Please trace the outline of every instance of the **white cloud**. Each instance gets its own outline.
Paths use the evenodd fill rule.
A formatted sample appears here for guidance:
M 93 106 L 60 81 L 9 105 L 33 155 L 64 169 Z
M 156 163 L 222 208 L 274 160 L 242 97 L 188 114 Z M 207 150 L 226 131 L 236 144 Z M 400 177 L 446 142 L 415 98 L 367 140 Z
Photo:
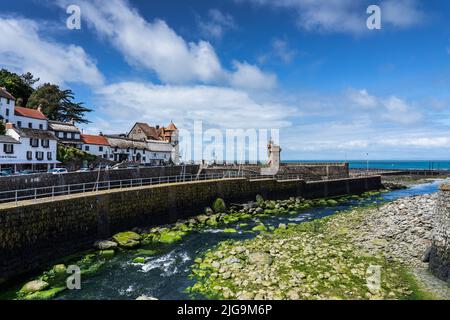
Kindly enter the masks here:
M 366 24 L 367 15 L 366 10 L 368 6 L 374 4 L 371 0 L 356 1 L 352 0 L 279 0 L 275 1 L 269 0 L 235 0 L 238 2 L 247 2 L 279 8 L 295 9 L 297 13 L 297 25 L 304 30 L 314 32 L 346 33 L 359 34 L 368 31 Z M 409 27 L 421 23 L 425 15 L 419 9 L 418 1 L 414 0 L 385 0 L 381 5 L 383 26 L 404 27 Z
M 392 25 L 396 27 L 405 28 L 413 26 L 422 23 L 425 18 L 424 13 L 419 10 L 418 5 L 418 1 L 414 0 L 386 0 L 381 3 L 382 19 L 383 23 L 387 23 Z
M 245 63 L 241 63 L 235 60 L 233 64 L 236 71 L 231 74 L 231 85 L 238 88 L 253 89 L 272 89 L 276 86 L 277 80 L 276 76 L 272 74 L 263 73 L 259 68 L 244 62 Z
M 152 22 L 147 21 L 133 8 L 123 0 L 111 0 L 106 7 L 101 0 L 90 1 L 80 0 L 69 1 L 74 2 L 81 6 L 83 17 L 92 28 L 102 37 L 111 42 L 116 49 L 120 51 L 128 62 L 136 67 L 154 71 L 163 83 L 172 84 L 191 84 L 195 83 L 227 85 L 234 81 L 232 72 L 224 69 L 213 47 L 209 42 L 201 40 L 197 42 L 187 42 L 172 29 L 168 25 L 165 21 L 157 19 Z M 211 11 L 216 20 L 226 19 L 218 14 L 218 11 Z M 267 75 L 257 67 L 253 66 L 261 76 Z M 67 0 L 60 0 L 60 5 L 68 4 Z M 273 80 L 272 75 L 268 74 L 268 82 Z M 264 84 L 263 89 L 268 88 Z
M 208 20 L 199 20 L 198 23 L 201 33 L 207 37 L 217 39 L 221 39 L 226 32 L 230 30 L 236 29 L 236 24 L 234 19 L 232 15 L 226 13 L 222 13 L 219 9 L 212 9 L 208 11 Z
M 366 89 L 358 90 L 350 89 L 348 94 L 351 101 L 360 106 L 364 108 L 374 108 L 377 104 L 376 98 L 373 96 L 369 95 Z
M 120 126 L 125 130 L 134 121 L 147 121 L 151 123 L 158 123 L 172 119 L 178 123 L 180 127 L 186 128 L 192 124 L 194 120 L 202 120 L 206 125 L 221 128 L 275 128 L 291 126 L 290 118 L 296 113 L 295 108 L 275 103 L 260 102 L 243 91 L 230 88 L 200 85 L 194 86 L 182 86 L 147 84 L 136 82 L 122 82 L 103 87 L 97 91 L 99 111 L 117 123 L 115 130 Z
M 421 121 L 423 117 L 421 112 L 417 111 L 415 107 L 404 100 L 395 96 L 391 96 L 386 98 L 371 96 L 366 89 L 359 90 L 349 89 L 347 93 L 347 96 L 351 103 L 355 104 L 355 106 L 360 107 L 364 110 L 365 109 L 370 110 L 371 114 L 374 118 L 404 125 L 408 125 L 417 123 Z
M 385 108 L 385 112 L 383 112 L 382 117 L 385 119 L 403 124 L 413 124 L 419 122 L 422 118 L 422 113 L 415 111 L 413 107 L 403 100 L 394 96 L 392 96 L 382 102 L 383 107 Z
M 50 82 L 62 85 L 68 83 L 80 83 L 94 86 L 103 84 L 103 76 L 97 68 L 94 60 L 79 46 L 62 44 L 47 39 L 41 34 L 45 33 L 39 28 L 39 24 L 31 20 L 22 18 L 16 18 L 0 17 L 0 65 L 6 68 L 19 73 L 30 72 L 41 79 L 41 82 Z

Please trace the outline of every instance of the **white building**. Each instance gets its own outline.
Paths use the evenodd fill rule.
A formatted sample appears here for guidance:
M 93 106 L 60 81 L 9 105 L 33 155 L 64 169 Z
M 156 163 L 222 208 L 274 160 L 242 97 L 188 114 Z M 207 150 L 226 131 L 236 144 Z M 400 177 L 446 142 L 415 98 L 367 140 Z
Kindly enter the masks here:
M 0 136 L 2 146 L 0 150 L 0 164 L 2 168 L 12 168 L 16 171 L 21 170 L 33 170 L 44 171 L 52 168 L 59 163 L 56 158 L 57 156 L 57 139 L 51 132 L 44 130 L 14 127 L 12 123 L 6 124 L 6 135 Z
M 132 128 L 128 134 L 127 137 L 134 140 L 143 141 L 147 142 L 147 149 L 149 150 L 151 155 L 150 160 L 152 164 L 158 165 L 172 163 L 177 165 L 179 161 L 178 129 L 172 121 L 167 127 L 159 127 L 161 126 L 152 127 L 145 123 L 141 123 L 137 122 Z
M 152 156 L 146 142 L 137 140 L 130 139 L 122 136 L 109 135 L 105 136 L 110 146 L 111 150 L 112 156 L 111 160 L 117 162 L 132 162 L 141 164 L 156 165 L 161 163 L 152 162 Z
M 0 168 L 10 168 L 15 171 L 22 170 L 47 170 L 54 167 L 58 163 L 57 158 L 57 139 L 51 131 L 48 131 L 48 121 L 45 115 L 38 109 L 32 109 L 15 106 L 15 100 L 13 96 L 7 92 L 5 88 L 0 88 L 0 120 L 4 122 L 6 130 L 5 134 L 0 136 Z
M 80 149 L 82 149 L 83 142 L 81 138 L 81 132 L 79 128 L 75 126 L 74 122 L 67 122 L 53 121 L 49 120 L 48 123 L 49 130 L 52 131 L 57 138 L 59 143 L 66 146 L 71 146 Z
M 15 99 L 12 95 L 7 92 L 5 88 L 0 87 L 0 121 L 2 121 L 5 123 L 9 123 L 14 116 Z
M 93 155 L 112 161 L 114 161 L 114 157 L 109 143 L 107 139 L 102 135 L 91 135 L 81 134 L 82 147 L 80 148 L 84 151 Z

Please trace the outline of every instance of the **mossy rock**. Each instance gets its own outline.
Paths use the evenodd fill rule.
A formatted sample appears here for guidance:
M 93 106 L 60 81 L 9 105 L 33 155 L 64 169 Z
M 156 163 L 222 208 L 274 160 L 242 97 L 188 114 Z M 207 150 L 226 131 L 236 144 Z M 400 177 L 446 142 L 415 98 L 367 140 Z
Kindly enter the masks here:
M 333 199 L 329 199 L 328 201 L 327 199 L 327 205 L 330 206 L 337 206 L 339 204 L 338 201 L 337 201 Z
M 137 263 L 141 264 L 145 263 L 145 257 L 137 257 L 132 260 L 133 263 Z
M 24 297 L 23 299 L 26 300 L 47 300 L 52 299 L 59 293 L 65 290 L 67 288 L 65 287 L 57 287 L 48 290 L 35 292 Z
M 231 228 L 227 228 L 222 231 L 225 233 L 235 233 L 238 231 L 235 229 Z
M 262 196 L 258 194 L 257 196 L 256 194 L 256 202 L 259 206 L 263 206 L 265 202 L 263 197 Z
M 265 225 L 261 224 L 252 228 L 252 231 L 267 231 L 267 229 Z
M 206 222 L 207 225 L 210 226 L 217 226 L 218 224 L 217 217 L 215 216 L 211 216 Z
M 181 231 L 165 231 L 160 234 L 159 241 L 162 243 L 170 244 L 181 240 L 185 233 Z
M 91 265 L 83 267 L 81 270 L 81 275 L 84 276 L 88 276 L 96 273 L 105 265 L 105 261 L 96 261 L 96 262 L 91 264 Z
M 154 255 L 158 253 L 158 251 L 149 249 L 141 249 L 136 252 L 136 255 L 143 256 L 150 256 Z
M 217 198 L 214 202 L 212 206 L 212 209 L 217 213 L 226 212 L 226 206 L 225 201 L 221 198 Z
M 49 286 L 49 283 L 45 281 L 41 280 L 34 280 L 28 282 L 20 289 L 20 293 L 23 294 L 28 294 L 44 290 L 45 289 Z
M 101 250 L 99 253 L 100 257 L 108 259 L 112 258 L 114 255 L 114 250 Z
M 119 245 L 120 246 L 124 248 L 133 248 L 139 245 L 142 238 L 139 234 L 135 233 L 136 232 L 126 231 L 128 232 L 123 232 L 115 234 L 113 238 Z

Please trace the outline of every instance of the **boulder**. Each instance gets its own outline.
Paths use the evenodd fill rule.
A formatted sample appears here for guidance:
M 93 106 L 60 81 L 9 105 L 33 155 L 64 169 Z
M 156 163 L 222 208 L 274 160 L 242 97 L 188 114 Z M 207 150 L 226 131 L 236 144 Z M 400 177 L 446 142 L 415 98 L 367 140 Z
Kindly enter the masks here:
M 41 280 L 34 280 L 27 283 L 21 288 L 20 292 L 25 294 L 32 293 L 44 290 L 46 288 L 50 285 L 46 282 Z
M 113 239 L 117 242 L 119 246 L 126 248 L 131 248 L 135 247 L 139 245 L 142 238 L 140 235 L 134 232 L 128 231 L 129 232 L 124 232 L 118 233 L 113 236 Z
M 272 263 L 272 259 L 270 255 L 266 253 L 260 252 L 255 252 L 257 253 L 253 253 L 249 254 L 248 258 L 248 262 L 251 264 L 260 265 L 269 265 Z
M 222 213 L 226 211 L 226 206 L 225 201 L 221 198 L 217 198 L 214 202 L 212 206 L 212 209 L 217 213 L 222 212 Z
M 252 228 L 252 231 L 267 231 L 267 227 L 266 229 L 265 225 L 261 224 Z
M 114 255 L 114 250 L 101 250 L 99 253 L 100 257 L 106 258 L 109 259 L 113 257 Z
M 142 264 L 145 263 L 145 258 L 143 257 L 137 257 L 132 260 L 134 263 L 138 263 Z
M 181 231 L 165 231 L 160 234 L 160 236 L 159 241 L 163 243 L 170 244 L 181 240 L 185 233 Z

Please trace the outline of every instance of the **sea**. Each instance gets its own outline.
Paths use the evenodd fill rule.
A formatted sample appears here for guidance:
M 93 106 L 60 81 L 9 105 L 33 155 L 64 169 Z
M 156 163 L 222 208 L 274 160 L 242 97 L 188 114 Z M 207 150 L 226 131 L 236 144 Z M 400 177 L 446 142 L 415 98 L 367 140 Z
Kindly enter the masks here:
M 392 160 L 287 160 L 282 162 L 285 163 L 332 163 L 345 162 L 349 163 L 349 169 L 373 169 L 396 170 L 450 170 L 450 160 L 440 160 L 436 161 L 424 160 L 404 161 Z

